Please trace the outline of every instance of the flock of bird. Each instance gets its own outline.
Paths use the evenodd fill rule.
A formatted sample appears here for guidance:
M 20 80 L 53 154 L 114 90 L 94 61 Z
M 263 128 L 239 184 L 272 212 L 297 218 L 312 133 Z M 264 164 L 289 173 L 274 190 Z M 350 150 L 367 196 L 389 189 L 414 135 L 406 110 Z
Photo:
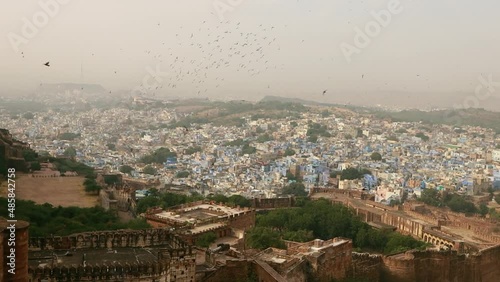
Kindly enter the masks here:
M 163 42 L 158 42 L 159 48 L 143 51 L 162 70 L 168 70 L 168 75 L 152 85 L 141 84 L 140 88 L 144 95 L 156 96 L 157 93 L 165 91 L 161 89 L 176 89 L 186 85 L 190 87 L 182 87 L 190 90 L 191 94 L 201 95 L 206 93 L 210 90 L 216 90 L 225 83 L 228 74 L 237 73 L 246 74 L 251 77 L 260 75 L 269 70 L 282 70 L 285 65 L 274 62 L 275 54 L 281 51 L 280 41 L 277 36 L 277 29 L 287 28 L 287 24 L 283 26 L 266 25 L 262 24 L 251 27 L 245 26 L 239 22 L 222 21 L 215 25 L 203 21 L 196 27 L 187 27 L 179 26 L 171 35 L 171 39 Z M 304 43 L 304 39 L 297 39 L 297 44 Z M 50 63 L 48 60 L 43 66 L 50 67 Z M 328 90 L 324 90 L 321 95 L 325 96 Z M 161 29 L 162 25 L 158 23 L 156 28 Z M 118 70 L 113 70 L 114 74 L 118 74 Z M 266 88 L 272 88 L 269 83 Z M 119 52 L 124 52 L 122 47 Z M 365 75 L 361 74 L 362 80 Z
M 204 21 L 196 28 L 187 28 L 179 27 L 172 42 L 162 42 L 162 46 L 165 46 L 163 52 L 155 52 L 151 50 L 144 51 L 152 60 L 161 65 L 166 65 L 169 73 L 168 77 L 162 79 L 161 85 L 150 86 L 140 85 L 143 89 L 153 96 L 163 88 L 175 89 L 184 84 L 188 84 L 193 94 L 200 94 L 208 92 L 212 88 L 219 88 L 224 83 L 228 73 L 237 72 L 246 73 L 249 77 L 257 76 L 270 69 L 281 69 L 284 65 L 273 64 L 270 54 L 281 50 L 275 32 L 276 26 L 266 26 L 261 24 L 247 32 L 241 23 L 228 21 L 220 22 L 214 26 Z M 176 53 L 177 49 L 182 49 L 182 54 Z

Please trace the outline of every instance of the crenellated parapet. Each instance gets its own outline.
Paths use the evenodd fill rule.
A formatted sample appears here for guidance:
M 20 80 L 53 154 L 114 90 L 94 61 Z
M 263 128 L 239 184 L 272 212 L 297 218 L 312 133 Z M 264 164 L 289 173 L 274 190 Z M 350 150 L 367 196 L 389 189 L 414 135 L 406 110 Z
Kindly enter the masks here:
M 29 246 L 30 250 L 47 250 L 70 249 L 101 248 L 123 248 L 146 247 L 169 245 L 173 244 L 177 247 L 185 247 L 183 242 L 175 235 L 166 229 L 146 229 L 144 230 L 125 230 L 109 231 L 89 232 L 74 234 L 67 236 L 37 237 L 33 237 L 29 238 Z

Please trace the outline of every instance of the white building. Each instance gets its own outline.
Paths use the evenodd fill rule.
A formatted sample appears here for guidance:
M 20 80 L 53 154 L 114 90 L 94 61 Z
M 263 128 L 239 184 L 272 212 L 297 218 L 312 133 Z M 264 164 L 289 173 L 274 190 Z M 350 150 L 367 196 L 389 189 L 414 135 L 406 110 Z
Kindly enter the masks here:
M 492 153 L 492 160 L 496 162 L 500 162 L 500 150 L 493 150 Z

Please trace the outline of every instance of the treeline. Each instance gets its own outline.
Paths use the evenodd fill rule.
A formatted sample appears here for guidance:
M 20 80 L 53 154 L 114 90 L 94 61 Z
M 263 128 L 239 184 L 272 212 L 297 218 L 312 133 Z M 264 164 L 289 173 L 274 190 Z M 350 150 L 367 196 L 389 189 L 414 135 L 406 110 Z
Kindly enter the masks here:
M 32 201 L 16 200 L 16 219 L 30 222 L 29 232 L 31 237 L 44 237 L 52 235 L 59 236 L 64 236 L 81 232 L 109 230 L 126 229 L 139 229 L 152 228 L 144 219 L 135 219 L 125 223 L 120 223 L 117 215 L 100 207 L 87 208 L 71 207 L 55 207 L 50 204 L 46 203 L 42 205 L 36 204 Z M 0 197 L 0 205 L 7 208 L 7 199 Z M 0 216 L 7 217 L 7 209 L 0 209 Z
M 63 174 L 68 171 L 73 171 L 77 173 L 82 176 L 89 176 L 89 177 L 94 175 L 94 169 L 91 167 L 82 163 L 76 161 L 72 159 L 64 158 L 60 158 L 48 157 L 47 160 L 55 165 L 58 171 L 60 171 L 62 175 Z
M 488 207 L 484 204 L 482 204 L 478 207 L 465 196 L 463 196 L 456 194 L 452 194 L 445 191 L 441 192 L 435 189 L 429 189 L 431 188 L 422 190 L 421 196 L 419 200 L 429 205 L 437 207 L 449 207 L 452 211 L 457 212 L 468 214 L 473 214 L 477 213 L 485 216 L 489 211 Z
M 143 157 L 139 160 L 141 162 L 147 164 L 157 163 L 158 164 L 162 164 L 166 162 L 167 158 L 177 157 L 177 153 L 170 151 L 170 149 L 163 147 L 161 147 L 156 150 L 150 154 Z
M 184 195 L 172 193 L 158 193 L 158 191 L 153 189 L 151 194 L 144 198 L 139 200 L 137 204 L 137 213 L 144 213 L 148 208 L 155 207 L 160 207 L 164 209 L 179 205 L 197 201 L 204 200 L 202 199 L 212 200 L 218 203 L 220 202 L 228 204 L 234 206 L 247 207 L 251 207 L 251 201 L 244 197 L 239 195 L 235 195 L 228 197 L 219 194 L 211 196 L 206 198 L 199 194 L 195 194 L 191 196 Z
M 329 174 L 331 178 L 336 178 L 338 174 L 339 175 L 340 175 L 342 180 L 350 180 L 361 179 L 365 176 L 363 175 L 370 174 L 371 176 L 372 172 L 370 170 L 363 168 L 356 168 L 350 167 L 341 171 L 333 171 Z
M 305 242 L 317 238 L 325 240 L 337 237 L 343 237 L 352 239 L 355 248 L 389 254 L 417 248 L 426 248 L 426 244 L 415 239 L 410 236 L 405 236 L 391 230 L 380 230 L 374 229 L 367 224 L 363 222 L 348 208 L 340 204 L 333 204 L 324 198 L 316 201 L 305 200 L 302 207 L 291 209 L 281 209 L 258 215 L 256 226 L 247 233 L 246 242 L 251 248 L 263 249 L 269 247 L 285 248 L 284 240 L 291 240 L 301 242 Z

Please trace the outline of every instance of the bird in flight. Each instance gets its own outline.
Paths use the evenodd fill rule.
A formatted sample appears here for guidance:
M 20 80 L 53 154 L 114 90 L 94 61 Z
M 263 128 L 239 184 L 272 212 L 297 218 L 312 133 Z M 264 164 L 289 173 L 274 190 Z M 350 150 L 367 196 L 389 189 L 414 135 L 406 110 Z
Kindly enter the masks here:
M 50 62 L 46 62 L 44 65 L 48 67 L 50 67 Z
M 362 74 L 362 78 L 364 78 L 364 74 Z
M 327 90 L 324 90 L 323 92 L 323 96 L 326 94 Z

